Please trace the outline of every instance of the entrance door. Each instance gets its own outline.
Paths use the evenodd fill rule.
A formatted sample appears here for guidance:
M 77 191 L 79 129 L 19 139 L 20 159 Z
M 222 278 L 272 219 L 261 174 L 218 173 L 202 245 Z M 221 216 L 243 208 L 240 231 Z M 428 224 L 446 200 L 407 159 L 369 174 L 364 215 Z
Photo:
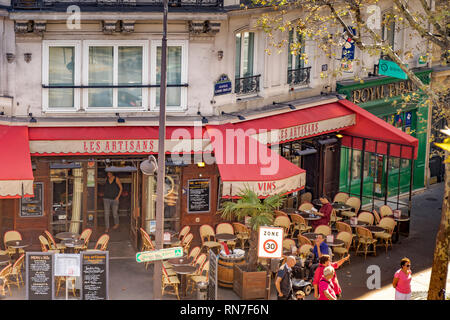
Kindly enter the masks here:
M 319 184 L 321 185 L 321 195 L 327 195 L 331 199 L 339 190 L 339 184 L 340 162 L 340 145 L 338 143 L 330 145 L 324 145 L 322 149 L 322 159 L 321 164 L 323 167 L 321 180 Z
M 130 227 L 129 232 L 131 242 L 133 246 L 137 251 L 138 247 L 138 237 L 140 225 L 140 215 L 141 211 L 140 202 L 140 190 L 139 177 L 140 179 L 139 171 L 132 173 L 131 201 Z

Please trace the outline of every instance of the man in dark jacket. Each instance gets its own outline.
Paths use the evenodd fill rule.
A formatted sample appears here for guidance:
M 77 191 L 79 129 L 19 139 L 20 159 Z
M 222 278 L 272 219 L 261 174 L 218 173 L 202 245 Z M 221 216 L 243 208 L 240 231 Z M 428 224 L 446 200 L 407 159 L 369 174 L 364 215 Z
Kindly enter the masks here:
M 281 266 L 277 274 L 277 279 L 276 277 L 275 285 L 278 295 L 278 300 L 287 300 L 291 299 L 292 293 L 293 292 L 292 285 L 291 277 L 292 273 L 292 267 L 296 264 L 296 260 L 294 256 L 287 256 L 286 263 Z

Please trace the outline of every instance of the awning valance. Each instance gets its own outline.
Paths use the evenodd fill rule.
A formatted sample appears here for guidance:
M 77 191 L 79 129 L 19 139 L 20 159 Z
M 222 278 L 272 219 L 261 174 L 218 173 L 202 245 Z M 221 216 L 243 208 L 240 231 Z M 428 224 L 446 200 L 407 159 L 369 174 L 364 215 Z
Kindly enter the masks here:
M 30 151 L 33 156 L 58 155 L 97 155 L 150 154 L 158 152 L 158 135 L 159 127 L 155 126 L 113 126 L 111 127 L 30 127 Z M 203 139 L 205 128 L 200 126 L 166 127 L 166 153 L 192 153 L 203 152 L 204 147 L 209 143 L 209 139 Z
M 0 198 L 14 198 L 29 197 L 33 196 L 33 176 L 28 137 L 28 128 L 23 126 L 0 126 L 0 148 L 3 152 L 0 158 Z
M 222 198 L 236 198 L 242 189 L 249 188 L 253 190 L 262 198 L 279 193 L 288 194 L 303 189 L 305 185 L 305 170 L 298 167 L 264 145 L 240 131 L 235 131 L 233 125 L 226 125 L 222 126 L 207 126 L 207 132 L 211 142 L 215 160 L 219 170 L 222 182 Z

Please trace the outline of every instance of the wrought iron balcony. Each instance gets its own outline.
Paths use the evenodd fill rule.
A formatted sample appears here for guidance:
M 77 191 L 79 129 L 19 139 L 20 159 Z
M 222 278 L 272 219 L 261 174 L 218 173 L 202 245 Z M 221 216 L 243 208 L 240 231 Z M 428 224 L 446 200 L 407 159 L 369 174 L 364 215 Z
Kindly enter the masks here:
M 131 8 L 136 7 L 140 8 L 163 7 L 163 0 L 12 0 L 12 9 L 54 9 L 63 7 L 65 8 L 70 5 L 77 5 L 81 7 L 87 7 L 94 8 L 99 7 L 103 8 L 108 7 L 114 8 L 115 7 L 125 8 L 129 7 Z M 223 0 L 168 0 L 169 7 L 203 8 L 223 8 Z
M 260 79 L 261 75 L 255 75 L 253 76 L 248 76 L 240 78 L 236 78 L 235 81 L 235 93 L 238 94 L 246 94 L 255 93 L 259 92 L 260 88 Z
M 288 84 L 293 85 L 305 85 L 309 84 L 310 80 L 310 75 L 311 67 L 303 67 L 305 68 L 292 69 L 288 69 L 288 78 L 287 80 Z

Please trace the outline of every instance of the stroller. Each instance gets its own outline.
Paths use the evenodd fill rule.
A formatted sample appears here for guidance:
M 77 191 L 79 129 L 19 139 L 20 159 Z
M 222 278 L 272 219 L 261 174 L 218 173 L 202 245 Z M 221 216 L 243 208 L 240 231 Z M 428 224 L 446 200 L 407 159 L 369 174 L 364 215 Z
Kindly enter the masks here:
M 310 275 L 309 267 L 313 261 L 314 256 L 311 252 L 307 257 L 304 263 L 300 259 L 294 266 L 292 272 L 292 287 L 294 292 L 300 290 L 304 292 L 306 297 L 310 294 L 312 290 L 312 282 L 311 282 L 313 275 Z

